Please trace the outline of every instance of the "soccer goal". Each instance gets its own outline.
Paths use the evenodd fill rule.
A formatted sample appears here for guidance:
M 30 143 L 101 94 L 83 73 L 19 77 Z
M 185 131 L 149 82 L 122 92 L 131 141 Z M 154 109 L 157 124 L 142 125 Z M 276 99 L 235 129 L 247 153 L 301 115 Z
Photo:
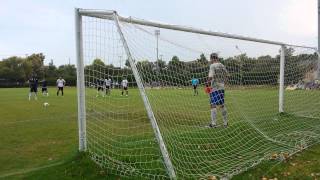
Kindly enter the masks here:
M 192 179 L 222 177 L 229 178 L 256 165 L 264 160 L 281 160 L 320 141 L 320 111 L 319 56 L 316 48 L 211 31 L 195 28 L 120 16 L 114 11 L 75 9 L 76 28 L 78 107 L 79 137 L 79 151 L 86 151 L 97 164 L 111 172 L 120 176 L 153 179 Z M 213 85 L 216 80 L 207 80 L 211 63 L 218 63 L 226 72 L 218 89 Z M 224 102 L 219 104 L 211 96 L 218 90 L 224 90 Z M 215 127 L 210 126 L 213 115 L 217 123 Z M 223 126 L 225 120 L 229 121 L 227 125 Z M 210 92 L 204 90 L 211 87 Z

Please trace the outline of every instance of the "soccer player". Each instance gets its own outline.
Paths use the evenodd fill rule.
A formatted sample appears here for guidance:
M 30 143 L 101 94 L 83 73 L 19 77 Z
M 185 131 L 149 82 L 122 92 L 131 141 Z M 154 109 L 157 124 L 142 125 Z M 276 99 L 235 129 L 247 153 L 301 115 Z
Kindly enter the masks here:
M 58 88 L 57 92 L 57 96 L 59 96 L 59 92 L 61 91 L 63 97 L 64 94 L 63 89 L 65 85 L 66 81 L 60 76 L 57 80 L 56 83 Z
M 43 96 L 49 96 L 47 86 L 47 82 L 44 78 L 41 82 L 42 84 L 42 92 Z
M 211 65 L 210 66 L 208 78 L 208 84 L 211 84 L 211 88 L 209 95 L 210 99 L 211 111 L 211 122 L 208 126 L 213 128 L 217 127 L 216 119 L 217 111 L 217 107 L 220 107 L 222 112 L 224 128 L 228 126 L 227 114 L 227 110 L 224 104 L 224 83 L 228 73 L 224 65 L 220 63 L 218 59 L 218 55 L 216 53 L 212 53 L 210 56 Z
M 110 95 L 111 91 L 111 85 L 112 81 L 110 77 L 107 77 L 104 81 L 105 89 L 106 93 L 105 91 L 106 95 Z
M 200 81 L 196 78 L 193 78 L 191 81 L 194 91 L 194 96 L 197 95 L 198 95 L 198 90 L 197 89 L 199 82 Z
M 31 99 L 32 93 L 34 93 L 34 99 L 37 100 L 37 94 L 38 80 L 36 76 L 34 74 L 29 80 L 29 85 L 30 89 L 29 94 L 29 102 Z
M 126 91 L 126 96 L 128 96 L 128 82 L 126 78 L 124 78 L 121 83 L 122 89 L 122 97 L 124 93 L 124 91 Z
M 99 92 L 102 96 L 103 97 L 104 97 L 103 88 L 104 84 L 104 80 L 100 78 L 101 79 L 97 79 L 96 81 L 97 87 L 97 93 L 96 97 L 100 96 L 99 95 Z

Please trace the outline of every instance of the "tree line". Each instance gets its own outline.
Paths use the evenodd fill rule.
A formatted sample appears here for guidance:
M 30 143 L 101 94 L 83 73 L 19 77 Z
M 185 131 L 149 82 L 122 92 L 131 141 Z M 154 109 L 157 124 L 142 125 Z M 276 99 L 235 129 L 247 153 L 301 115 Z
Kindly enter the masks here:
M 140 61 L 136 63 L 137 68 L 145 84 L 152 86 L 152 84 L 167 86 L 190 86 L 190 80 L 193 78 L 198 78 L 202 84 L 206 82 L 210 63 L 204 54 L 201 54 L 198 59 L 186 61 L 181 61 L 178 56 L 173 56 L 171 60 L 167 63 L 165 61 L 159 60 L 155 62 L 149 62 L 148 60 Z M 225 58 L 220 57 L 220 62 L 224 64 L 229 73 L 227 85 L 231 85 L 278 85 L 280 72 L 280 55 L 272 56 L 268 55 L 256 57 L 250 57 L 245 54 L 241 54 L 237 56 Z M 286 85 L 295 84 L 304 79 L 308 73 L 316 71 L 317 63 L 318 56 L 316 52 L 312 54 L 308 53 L 295 54 L 294 49 L 292 48 L 286 48 L 285 53 L 285 75 L 284 79 Z M 126 66 L 130 65 L 127 61 Z
M 207 78 L 209 65 L 209 61 L 204 54 L 200 54 L 199 58 L 192 60 L 182 60 L 177 56 L 173 56 L 169 62 L 164 61 L 160 59 L 152 62 L 146 59 L 135 62 L 141 78 L 146 86 L 190 86 L 190 80 L 197 77 L 203 84 Z M 46 78 L 49 85 L 55 85 L 57 77 L 62 76 L 67 81 L 68 85 L 72 86 L 76 85 L 76 66 L 68 64 L 57 67 L 51 62 L 47 65 L 43 64 L 45 56 L 41 53 L 37 54 L 33 54 L 24 58 L 14 56 L 0 61 L 0 87 L 26 86 L 29 78 L 35 73 L 39 79 Z M 269 55 L 257 57 L 249 57 L 245 53 L 237 56 L 225 58 L 220 58 L 220 62 L 224 64 L 229 73 L 228 82 L 229 85 L 278 85 L 280 66 L 280 56 L 277 55 L 273 57 Z M 131 85 L 135 86 L 135 80 L 128 60 L 126 60 L 125 67 L 117 67 L 111 64 L 105 64 L 103 60 L 97 58 L 93 60 L 92 64 L 85 66 L 86 83 L 91 83 L 86 86 L 94 86 L 98 79 L 109 77 L 115 82 L 120 83 L 123 78 L 127 78 Z M 317 54 L 300 54 L 294 55 L 294 50 L 288 47 L 285 54 L 285 82 L 287 85 L 299 82 L 304 78 L 306 73 L 315 71 L 317 59 Z
M 48 65 L 44 65 L 45 55 L 41 53 L 36 53 L 38 54 L 33 54 L 26 57 L 22 57 L 14 56 L 4 59 L 0 63 L 0 87 L 21 87 L 28 86 L 28 81 L 32 76 L 36 76 L 40 81 L 45 78 L 50 86 L 56 85 L 56 81 L 59 76 L 61 76 L 67 81 L 68 85 L 72 86 L 76 86 L 76 69 L 75 65 L 70 64 L 62 65 L 58 67 L 54 65 L 52 60 Z

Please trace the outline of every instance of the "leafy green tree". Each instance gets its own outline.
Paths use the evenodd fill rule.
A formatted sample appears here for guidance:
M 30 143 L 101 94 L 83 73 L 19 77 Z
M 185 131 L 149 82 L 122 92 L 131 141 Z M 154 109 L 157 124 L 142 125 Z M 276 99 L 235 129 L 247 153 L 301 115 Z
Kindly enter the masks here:
M 57 69 L 53 62 L 52 58 L 48 66 L 45 67 L 45 76 L 43 77 L 56 77 L 58 76 L 57 71 Z
M 24 70 L 22 64 L 24 59 L 17 57 L 13 56 L 15 57 L 11 57 L 0 62 L 0 77 L 3 78 L 13 81 L 23 81 L 21 82 L 25 81 Z
M 45 56 L 41 53 L 37 54 L 33 54 L 27 57 L 26 60 L 26 64 L 25 68 L 27 68 L 27 72 L 26 76 L 29 78 L 31 75 L 35 75 L 39 77 L 43 77 L 44 75 L 44 62 Z M 30 73 L 30 64 L 32 69 L 31 74 Z
M 166 62 L 160 59 L 156 61 L 156 63 L 159 69 L 161 70 L 165 68 L 166 66 Z
M 92 65 L 97 66 L 104 67 L 105 65 L 105 64 L 101 59 L 97 58 L 95 59 L 94 60 L 92 64 Z
M 171 60 L 168 64 L 169 68 L 173 70 L 178 68 L 182 68 L 182 67 L 184 63 L 181 61 L 180 61 L 178 56 L 173 56 Z
M 125 61 L 125 66 L 128 68 L 130 68 L 130 63 L 128 59 Z
M 204 54 L 202 53 L 200 56 L 199 60 L 198 58 L 197 61 L 201 64 L 208 64 L 208 61 Z
M 171 60 L 171 61 L 173 64 L 177 64 L 180 60 L 179 60 L 178 56 L 173 56 Z

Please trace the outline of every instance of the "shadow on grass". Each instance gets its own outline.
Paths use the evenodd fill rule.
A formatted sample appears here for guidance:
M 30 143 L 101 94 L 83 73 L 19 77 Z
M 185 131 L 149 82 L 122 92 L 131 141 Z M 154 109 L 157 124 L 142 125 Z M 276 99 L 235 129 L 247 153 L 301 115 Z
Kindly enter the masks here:
M 248 180 L 262 179 L 264 177 L 268 178 L 287 179 L 315 179 L 320 178 L 320 145 L 316 145 L 302 152 L 298 153 L 291 157 L 283 161 L 272 160 L 264 161 L 259 165 L 252 168 L 247 171 L 233 177 L 232 179 L 239 180 L 245 179 Z M 92 161 L 87 153 L 78 153 L 64 163 L 60 165 L 44 168 L 43 169 L 8 177 L 6 179 L 66 179 L 108 179 L 112 180 L 125 179 L 134 179 L 136 178 L 131 178 L 119 176 L 113 174 L 107 170 L 101 168 L 96 164 Z
M 105 170 L 101 168 L 91 160 L 87 153 L 78 153 L 64 163 L 56 166 L 45 168 L 27 173 L 23 174 L 19 174 L 14 176 L 6 177 L 6 179 L 44 179 L 48 180 L 59 179 L 115 179 L 119 179 L 119 176 L 114 175 L 109 173 Z

